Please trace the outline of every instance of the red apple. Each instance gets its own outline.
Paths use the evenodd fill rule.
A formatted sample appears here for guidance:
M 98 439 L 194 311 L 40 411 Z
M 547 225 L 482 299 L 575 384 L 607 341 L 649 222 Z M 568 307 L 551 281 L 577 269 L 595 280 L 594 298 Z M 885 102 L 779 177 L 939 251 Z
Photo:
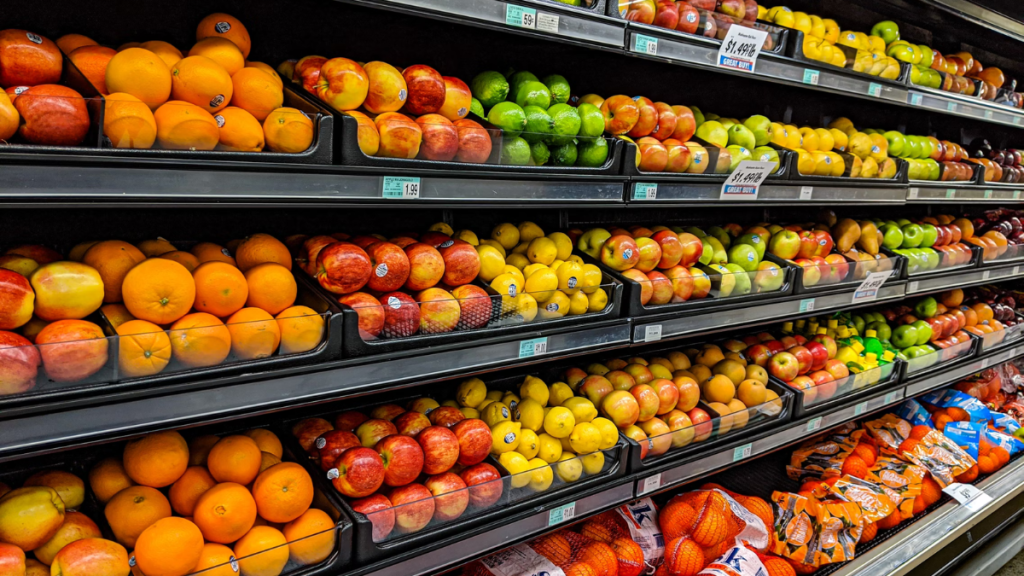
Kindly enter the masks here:
M 763 341 L 764 345 L 768 348 L 772 355 L 774 355 L 785 350 L 785 348 L 781 341 L 775 340 L 769 341 Z
M 678 302 L 687 301 L 692 295 L 694 287 L 693 279 L 688 270 L 685 266 L 679 265 L 666 270 L 664 274 L 670 280 L 673 290 L 672 302 Z
M 378 542 L 385 541 L 395 527 L 395 513 L 391 501 L 385 496 L 381 494 L 375 494 L 368 497 L 353 501 L 349 503 L 354 511 L 364 515 L 372 523 L 372 542 Z
M 12 544 L 0 543 L 0 575 L 7 576 L 24 576 L 26 573 L 26 561 L 25 552 L 18 547 Z M 95 536 L 99 536 L 98 529 Z
M 667 1 L 659 1 L 654 18 L 653 25 L 673 30 L 676 28 L 679 18 L 679 11 L 675 2 L 669 0 Z
M 834 382 L 834 377 L 828 372 L 824 370 L 819 370 L 809 374 L 809 376 L 815 384 L 815 386 L 821 386 L 830 382 Z
M 318 437 L 322 434 L 333 429 L 331 423 L 321 418 L 308 418 L 302 420 L 293 426 L 291 432 L 302 448 L 312 455 L 315 455 L 316 451 L 315 443 Z
M 451 428 L 461 421 L 465 420 L 464 414 L 457 408 L 449 406 L 441 406 L 430 411 L 427 415 L 432 425 Z
M 682 173 L 687 171 L 691 164 L 693 159 L 693 154 L 690 148 L 684 144 L 673 138 L 667 138 L 662 143 L 666 148 L 668 152 L 668 158 L 665 171 L 673 173 Z
M 461 309 L 459 302 L 452 294 L 441 288 L 433 287 L 417 293 L 416 300 L 420 305 L 420 330 L 424 333 L 445 333 L 454 330 L 460 321 Z
M 639 284 L 641 292 L 640 293 L 640 301 L 641 305 L 647 305 L 653 297 L 653 286 L 649 278 L 642 272 L 636 269 L 629 269 L 622 272 L 622 276 Z
M 433 518 L 441 522 L 453 521 L 459 518 L 468 506 L 470 497 L 466 484 L 459 475 L 451 472 L 447 472 L 428 477 L 424 483 L 425 487 L 432 493 L 435 499 L 435 506 Z
M 652 24 L 656 13 L 656 4 L 654 0 L 635 0 L 627 3 L 626 11 L 624 15 L 625 20 L 646 24 Z
M 622 430 L 622 434 L 638 443 L 640 448 L 640 456 L 642 461 L 647 456 L 652 443 L 650 441 L 647 435 L 639 426 L 634 425 L 630 425 Z
M 679 14 L 676 29 L 678 31 L 691 34 L 697 34 L 700 27 L 700 15 L 697 9 L 693 6 L 685 2 L 677 3 Z
M 653 132 L 657 126 L 659 114 L 653 103 L 649 98 L 642 96 L 633 97 L 639 112 L 639 118 L 627 135 L 633 138 L 641 138 L 647 136 Z
M 442 76 L 434 69 L 425 65 L 413 65 L 404 69 L 402 75 L 408 88 L 408 92 L 403 111 L 410 115 L 417 116 L 438 112 L 441 108 L 445 101 L 446 89 L 446 84 Z
M 420 324 L 420 311 L 419 304 L 411 297 L 403 292 L 391 292 L 382 295 L 380 300 L 384 314 L 383 332 L 385 337 L 407 337 L 413 335 L 418 331 Z
M 693 424 L 696 436 L 694 440 L 698 442 L 706 440 L 711 436 L 714 426 L 711 418 L 707 412 L 700 408 L 694 408 L 687 412 L 687 414 Z
M 415 437 L 421 431 L 431 425 L 429 418 L 425 414 L 415 411 L 408 411 L 396 418 L 393 423 L 396 427 L 398 433 L 406 436 Z
M 27 278 L 21 274 L 0 267 L 0 330 L 9 330 L 17 328 L 27 323 L 33 317 L 35 294 Z
M 292 79 L 301 84 L 307 92 L 315 94 L 322 66 L 329 60 L 326 57 L 310 55 L 299 59 L 295 64 Z
M 442 278 L 445 271 L 445 261 L 436 248 L 421 242 L 415 242 L 405 247 L 405 253 L 408 259 L 410 269 L 408 278 L 405 284 L 406 289 L 412 291 L 419 291 L 435 286 Z
M 480 463 L 463 470 L 459 475 L 469 488 L 469 503 L 476 508 L 486 508 L 496 503 L 500 498 L 503 492 L 503 482 L 497 470 L 490 463 Z
M 661 272 L 652 271 L 645 274 L 650 282 L 652 294 L 649 303 L 653 305 L 659 305 L 669 303 L 675 295 L 673 282 Z
M 60 81 L 62 72 L 62 55 L 56 44 L 48 38 L 24 30 L 8 29 L 0 31 L 0 86 L 6 87 L 17 86 L 34 86 L 44 84 L 53 84 Z
M 603 375 L 611 384 L 614 390 L 630 390 L 637 383 L 633 376 L 621 370 L 613 370 Z
M 688 142 L 693 136 L 696 130 L 696 121 L 693 113 L 691 109 L 685 106 L 679 105 L 673 105 L 672 109 L 676 116 L 676 127 L 672 135 L 672 138 L 682 143 Z
M 480 419 L 473 418 L 463 420 L 454 425 L 451 429 L 459 441 L 459 456 L 457 462 L 464 466 L 471 466 L 484 461 L 489 453 L 492 446 L 491 430 L 489 426 Z
M 668 150 L 661 142 L 654 138 L 650 137 L 641 137 L 636 141 L 640 156 L 640 162 L 638 169 L 644 172 L 663 172 L 667 166 L 668 160 Z
M 825 369 L 835 380 L 840 380 L 849 376 L 850 373 L 846 365 L 840 360 L 833 359 L 826 362 Z
M 471 284 L 465 284 L 452 290 L 452 295 L 458 300 L 460 307 L 460 325 L 465 328 L 472 329 L 484 327 L 490 322 L 493 310 L 491 297 L 481 287 Z
M 22 93 L 14 104 L 21 118 L 18 134 L 29 143 L 56 146 L 77 146 L 83 142 L 88 131 L 90 120 L 84 99 L 77 91 L 64 86 L 53 84 L 41 84 L 32 87 Z M 0 64 L 0 76 L 7 70 Z M 0 52 L 2 49 L 2 38 L 0 38 Z
M 588 376 L 580 383 L 578 391 L 580 395 L 585 396 L 596 406 L 600 406 L 601 400 L 615 389 L 613 385 L 605 376 L 595 375 Z
M 458 78 L 454 77 L 442 77 L 445 84 L 445 95 L 444 102 L 441 107 L 437 112 L 446 117 L 449 121 L 455 122 L 463 118 L 468 114 L 472 99 L 471 90 L 465 82 Z
M 792 381 L 789 381 L 789 385 L 795 389 L 803 391 L 804 397 L 804 404 L 807 405 L 813 404 L 818 395 L 818 391 L 816 390 L 814 381 L 808 376 L 796 376 Z
M 781 351 L 772 356 L 769 362 L 769 372 L 774 376 L 785 382 L 791 381 L 800 374 L 801 363 L 791 352 Z
M 313 445 L 320 462 L 321 469 L 325 472 L 335 467 L 334 464 L 336 459 L 341 453 L 350 448 L 362 446 L 360 440 L 353 432 L 345 430 L 339 430 L 335 429 L 323 433 L 316 439 Z
M 660 403 L 657 411 L 657 415 L 663 415 L 668 413 L 675 409 L 680 399 L 680 393 L 678 388 L 672 380 L 662 379 L 653 380 L 650 385 L 658 395 Z
M 651 419 L 657 414 L 660 407 L 660 399 L 658 394 L 649 384 L 637 384 L 629 390 L 630 394 L 634 397 L 639 407 L 639 411 L 638 421 L 643 422 Z
M 389 242 L 382 242 L 378 241 L 364 248 L 370 259 L 370 264 L 373 271 L 367 284 L 370 289 L 379 292 L 390 292 L 400 288 L 407 282 L 410 272 L 410 263 L 407 255 L 401 248 Z
M 390 435 L 397 434 L 397 428 L 392 422 L 382 419 L 369 419 L 358 426 L 355 432 L 363 447 L 372 448 L 383 438 Z
M 334 429 L 352 431 L 356 430 L 358 426 L 370 418 L 361 412 L 349 410 L 351 411 L 344 411 L 336 416 L 334 422 Z
M 655 131 L 649 135 L 661 141 L 671 138 L 676 126 L 676 117 L 674 112 L 669 104 L 662 102 L 653 103 L 658 114 L 658 118 Z
M 679 240 L 679 236 L 670 230 L 661 230 L 654 234 L 653 238 L 661 247 L 662 256 L 657 268 L 666 269 L 671 268 L 679 264 L 683 256 L 683 247 Z
M 814 341 L 820 343 L 825 346 L 828 353 L 828 359 L 834 358 L 837 352 L 837 345 L 834 339 L 826 334 L 819 334 L 814 337 Z
M 344 451 L 336 458 L 335 467 L 328 472 L 328 477 L 336 489 L 346 496 L 353 498 L 362 498 L 373 494 L 383 483 L 385 475 L 384 465 L 378 453 L 371 448 L 361 447 L 355 447 Z
M 364 292 L 357 292 L 340 297 L 338 302 L 353 309 L 358 314 L 358 329 L 360 337 L 365 340 L 371 340 L 376 338 L 384 327 L 385 321 L 385 312 L 379 301 L 372 296 Z
M 424 467 L 424 455 L 422 449 L 415 439 L 399 434 L 394 434 L 383 438 L 373 447 L 379 455 L 383 463 L 385 471 L 384 483 L 390 486 L 401 486 L 412 482 L 418 477 Z
M 479 256 L 475 248 L 469 243 L 459 239 L 450 239 L 440 245 L 439 251 L 444 261 L 445 267 L 443 278 L 445 284 L 454 287 L 470 283 L 477 277 L 481 264 Z
M 491 155 L 492 143 L 490 135 L 484 127 L 472 120 L 464 118 L 454 122 L 459 138 L 459 149 L 456 155 L 456 159 L 462 162 L 473 163 L 485 163 Z
M 794 335 L 784 336 L 778 340 L 783 345 L 784 349 L 789 350 L 799 345 L 799 343 Z
M 424 159 L 438 161 L 450 161 L 455 158 L 459 150 L 459 138 L 458 131 L 452 122 L 440 114 L 428 114 L 415 119 L 422 132 L 422 143 L 417 157 Z
M 640 106 L 631 98 L 624 95 L 614 95 L 604 100 L 600 107 L 605 119 L 605 131 L 614 135 L 625 134 L 633 129 L 640 120 Z
M 813 255 L 818 256 L 823 258 L 829 254 L 830 254 L 834 245 L 834 242 L 829 232 L 821 230 L 814 231 L 814 238 L 818 245 Z
M 315 276 L 322 287 L 335 294 L 346 294 L 356 292 L 365 286 L 373 272 L 370 259 L 364 250 L 354 244 L 346 242 L 336 242 L 321 249 L 316 258 Z
M 798 374 L 806 374 L 811 370 L 814 360 L 812 354 L 806 347 L 800 345 L 787 348 L 787 352 L 796 358 L 799 364 Z
M 417 157 L 423 138 L 423 133 L 419 124 L 406 116 L 396 112 L 386 112 L 376 117 L 374 121 L 381 139 L 377 155 L 382 157 L 412 159 Z
M 688 267 L 694 266 L 699 260 L 703 252 L 703 244 L 699 237 L 689 233 L 684 232 L 677 235 L 679 239 L 682 250 L 680 265 Z
M 640 256 L 639 260 L 634 268 L 645 273 L 653 270 L 661 260 L 661 249 L 659 244 L 650 237 L 636 237 L 636 244 L 638 248 Z
M 639 250 L 634 239 L 626 235 L 615 235 L 606 240 L 600 250 L 600 258 L 602 263 L 611 268 L 618 271 L 625 271 L 635 266 L 640 258 Z
M 773 353 L 767 345 L 758 343 L 745 350 L 744 354 L 748 360 L 757 365 L 763 367 L 767 365 Z
M 424 485 L 416 483 L 406 485 L 392 489 L 387 495 L 395 509 L 396 527 L 400 533 L 413 533 L 421 530 L 428 525 L 434 514 L 435 502 L 432 494 Z
M 41 362 L 40 355 L 36 347 L 29 340 L 18 334 L 6 331 L 0 331 L 0 396 L 25 392 L 35 386 L 38 367 Z
M 700 396 L 700 386 L 696 383 L 694 379 L 686 376 L 674 377 L 673 382 L 679 392 L 679 398 L 676 408 L 685 412 L 693 409 L 698 403 Z
M 336 110 L 343 111 L 352 111 L 360 107 L 365 99 L 369 88 L 369 81 L 366 72 L 358 62 L 345 58 L 333 58 L 321 63 L 314 90 L 317 97 Z
M 821 343 L 815 341 L 811 341 L 806 343 L 804 347 L 810 352 L 812 359 L 811 370 L 820 370 L 824 368 L 829 358 L 828 353 L 828 349 Z
M 375 235 L 367 235 L 363 234 L 352 237 L 347 241 L 365 250 L 371 245 L 383 241 Z
M 799 232 L 800 242 L 800 246 L 798 254 L 798 258 L 804 258 L 809 259 L 815 256 L 819 246 L 814 231 L 804 231 Z
M 460 448 L 458 438 L 448 427 L 433 425 L 420 432 L 416 438 L 423 450 L 425 458 L 423 472 L 429 475 L 439 474 L 447 471 L 457 462 Z

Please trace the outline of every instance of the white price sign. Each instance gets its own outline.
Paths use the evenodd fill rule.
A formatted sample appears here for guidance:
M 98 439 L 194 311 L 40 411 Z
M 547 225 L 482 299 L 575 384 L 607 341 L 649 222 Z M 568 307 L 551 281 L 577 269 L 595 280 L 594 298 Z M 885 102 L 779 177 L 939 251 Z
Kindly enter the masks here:
M 659 473 L 646 478 L 640 481 L 637 493 L 637 497 L 653 492 L 661 487 L 662 475 Z
M 992 501 L 992 498 L 974 486 L 969 484 L 952 483 L 942 490 L 971 511 L 977 512 L 987 504 Z
M 891 271 L 870 273 L 854 293 L 852 300 L 853 304 L 864 302 L 872 301 L 877 298 L 880 288 L 891 275 Z
M 723 41 L 718 54 L 717 64 L 721 67 L 752 73 L 755 67 L 757 58 L 768 36 L 766 31 L 738 25 L 731 25 Z
M 756 200 L 760 186 L 768 176 L 776 164 L 772 162 L 766 162 L 743 160 L 736 169 L 723 184 L 720 196 L 720 200 Z
M 653 325 L 645 327 L 644 342 L 653 342 L 660 341 L 662 337 L 662 325 Z
M 813 187 L 809 186 L 802 186 L 800 190 L 800 194 L 799 199 L 802 200 L 811 200 L 813 196 Z

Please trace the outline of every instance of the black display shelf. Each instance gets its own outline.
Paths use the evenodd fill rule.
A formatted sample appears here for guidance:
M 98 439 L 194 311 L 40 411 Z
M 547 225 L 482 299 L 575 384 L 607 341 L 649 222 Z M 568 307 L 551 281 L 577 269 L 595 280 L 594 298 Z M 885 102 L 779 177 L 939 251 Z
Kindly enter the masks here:
M 956 269 L 947 273 L 940 273 L 919 279 L 910 277 L 906 285 L 906 296 L 920 295 L 948 290 L 955 288 L 961 288 L 978 285 L 990 282 L 1008 280 L 1019 278 L 1024 272 L 1024 265 L 1020 264 L 979 268 L 973 267 Z

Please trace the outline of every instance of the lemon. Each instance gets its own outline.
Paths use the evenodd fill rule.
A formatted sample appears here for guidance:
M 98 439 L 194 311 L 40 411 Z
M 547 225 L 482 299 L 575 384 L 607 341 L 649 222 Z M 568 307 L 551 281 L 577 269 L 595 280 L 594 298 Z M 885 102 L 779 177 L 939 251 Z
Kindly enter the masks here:
M 454 232 L 452 237 L 456 239 L 462 240 L 474 246 L 478 246 L 480 243 L 478 238 L 476 234 L 471 230 L 466 229 L 462 229 Z
M 560 438 L 559 441 L 562 447 L 563 453 L 575 454 L 570 441 L 568 437 L 564 438 Z
M 463 414 L 465 418 L 470 419 L 480 419 L 480 412 L 476 408 L 466 407 L 460 407 L 459 409 Z
M 447 399 L 449 400 L 442 401 L 439 406 L 447 406 L 459 408 L 459 405 L 456 400 L 451 399 Z
M 579 454 L 587 454 L 598 451 L 603 439 L 602 435 L 598 428 L 590 422 L 581 422 L 576 424 L 569 438 L 573 451 Z
M 558 462 L 556 468 L 556 472 L 561 480 L 568 483 L 575 482 L 581 477 L 583 470 L 582 462 L 577 456 L 565 453 L 563 453 Z
M 535 492 L 542 492 L 547 490 L 551 485 L 553 481 L 553 472 L 550 464 L 539 458 L 535 458 L 529 461 L 529 465 L 532 470 L 531 479 L 528 486 Z
M 500 401 L 504 393 L 503 391 L 499 390 L 489 390 L 486 394 L 486 399 L 493 401 Z M 482 406 L 477 406 L 478 409 L 482 410 Z
M 530 295 L 539 302 L 546 301 L 552 298 L 559 284 L 556 273 L 546 268 L 528 276 L 525 285 L 525 292 Z
M 535 223 L 528 221 L 524 221 L 517 227 L 520 237 L 520 241 L 529 242 L 537 238 L 545 236 L 543 230 Z
M 594 313 L 603 311 L 607 307 L 608 301 L 608 296 L 604 289 L 599 288 L 594 292 L 588 295 L 588 312 Z
M 480 246 L 490 246 L 496 249 L 501 255 L 503 260 L 507 254 L 506 250 L 498 241 L 491 239 L 484 239 L 480 241 Z
M 520 233 L 518 229 L 510 223 L 502 223 L 495 227 L 491 233 L 491 238 L 499 242 L 506 250 L 510 250 L 520 242 Z
M 438 222 L 431 225 L 428 230 L 430 231 L 439 232 L 451 236 L 454 234 L 453 228 L 448 224 L 444 222 Z
M 524 268 L 522 272 L 525 278 L 528 279 L 533 275 L 538 272 L 545 270 L 550 270 L 549 266 L 543 264 L 537 263 L 533 263 Z
M 569 307 L 569 315 L 581 315 L 586 313 L 589 308 L 589 299 L 587 294 L 581 291 L 579 291 L 571 296 L 569 299 L 570 302 Z
M 532 398 L 539 403 L 541 407 L 547 406 L 549 402 L 550 394 L 545 382 L 539 378 L 528 374 L 520 386 L 519 392 L 522 399 Z
M 527 486 L 531 479 L 529 460 L 521 454 L 517 452 L 505 452 L 500 455 L 498 459 L 499 463 L 511 474 L 511 484 L 513 488 L 521 488 Z
M 505 263 L 505 257 L 498 249 L 491 245 L 481 244 L 476 249 L 481 265 L 477 276 L 488 283 L 502 273 Z
M 583 272 L 581 281 L 583 293 L 592 294 L 598 290 L 602 280 L 602 272 L 595 264 L 583 264 L 582 267 Z
M 516 408 L 521 399 L 515 394 L 511 392 L 505 392 L 500 400 L 501 402 L 505 404 L 509 407 L 513 414 L 515 414 Z
M 554 232 L 547 235 L 547 238 L 554 242 L 557 250 L 556 258 L 560 260 L 566 260 L 570 258 L 572 254 L 573 244 L 571 239 L 565 234 L 561 232 Z
M 559 259 L 555 259 L 548 267 L 548 268 L 557 273 L 558 268 L 564 263 L 564 260 Z
M 520 242 L 511 250 L 511 254 L 517 254 L 526 255 L 530 242 Z
M 556 259 L 557 253 L 557 247 L 551 239 L 544 237 L 540 237 L 532 240 L 529 245 L 526 254 L 531 262 L 549 265 Z
M 518 403 L 517 408 L 518 417 L 514 420 L 521 423 L 523 428 L 531 430 L 536 432 L 542 429 L 544 417 L 543 407 L 534 398 L 528 398 Z
M 544 430 L 550 435 L 555 438 L 568 438 L 576 424 L 575 419 L 571 411 L 567 408 L 559 406 L 560 407 L 553 407 L 545 417 L 544 422 Z
M 440 406 L 440 404 L 434 399 L 425 397 L 421 397 L 407 403 L 407 409 L 425 414 L 429 413 L 432 410 Z
M 581 265 L 585 264 L 581 256 L 573 254 L 566 260 L 575 262 Z
M 592 475 L 600 473 L 603 469 L 605 460 L 603 452 L 599 452 L 599 451 L 584 455 L 581 458 L 583 467 L 585 472 Z
M 491 288 L 501 295 L 503 310 L 507 308 L 511 309 L 514 306 L 516 297 L 520 294 L 523 283 L 510 273 L 502 273 L 493 279 L 490 284 Z
M 525 429 L 521 431 L 519 444 L 516 450 L 518 452 L 528 459 L 532 459 L 537 456 L 539 449 L 539 443 L 537 434 L 531 430 Z
M 458 387 L 456 393 L 456 399 L 459 404 L 464 407 L 471 407 L 475 408 L 487 399 L 487 389 L 485 383 L 478 378 L 471 378 L 461 382 Z
M 475 408 L 478 412 L 482 413 L 485 408 L 492 403 L 496 402 L 496 400 L 488 399 Z
M 518 267 L 508 263 L 507 262 L 503 269 L 503 273 L 508 273 L 513 275 L 517 280 L 517 286 L 521 288 L 525 283 L 525 277 L 521 269 Z
M 538 457 L 547 462 L 552 463 L 557 462 L 563 453 L 563 450 L 560 441 L 545 433 L 538 434 Z
M 798 172 L 802 175 L 810 175 L 814 173 L 816 168 L 816 162 L 812 154 L 805 150 L 798 148 L 795 150 L 798 154 Z
M 538 302 L 538 314 L 543 319 L 561 318 L 568 314 L 570 307 L 570 298 L 561 291 L 554 291 L 550 298 L 546 300 Z
M 493 430 L 496 425 L 502 422 L 511 421 L 511 412 L 507 405 L 501 402 L 495 402 L 488 404 L 481 412 L 481 419 Z
M 518 296 L 513 304 L 512 310 L 516 315 L 518 321 L 526 323 L 532 322 L 536 318 L 538 311 L 538 306 L 537 302 L 531 295 L 523 293 Z
M 491 452 L 494 454 L 500 454 L 516 450 L 520 441 L 521 424 L 508 421 L 503 421 L 491 427 L 492 441 L 492 447 Z
M 522 276 L 522 271 L 526 266 L 530 264 L 529 260 L 525 255 L 516 253 L 511 253 L 506 258 L 506 264 L 512 266 L 513 266 L 519 270 Z
M 596 408 L 592 402 L 587 398 L 574 396 L 565 400 L 561 405 L 572 412 L 575 422 L 591 422 L 597 417 L 598 413 Z
M 618 430 L 612 421 L 603 417 L 598 417 L 591 422 L 599 430 L 602 439 L 599 448 L 601 450 L 606 450 L 611 448 L 617 444 L 619 436 Z
M 560 266 L 556 274 L 558 279 L 558 288 L 567 295 L 572 295 L 583 288 L 584 267 L 575 262 L 569 261 Z
M 558 405 L 564 405 L 564 402 L 574 396 L 572 389 L 566 384 L 562 382 L 556 382 L 548 386 L 549 392 L 549 404 L 553 406 Z

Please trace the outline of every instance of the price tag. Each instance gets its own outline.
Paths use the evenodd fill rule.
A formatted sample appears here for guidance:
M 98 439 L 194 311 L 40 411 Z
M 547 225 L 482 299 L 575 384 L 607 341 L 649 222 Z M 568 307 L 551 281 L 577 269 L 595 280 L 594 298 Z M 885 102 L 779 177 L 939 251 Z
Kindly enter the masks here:
M 880 97 L 882 92 L 882 85 L 877 83 L 870 83 L 868 89 L 868 95 L 876 97 Z
M 573 519 L 575 515 L 575 511 L 576 501 L 556 508 L 549 511 L 549 527 L 569 521 Z
M 748 443 L 741 446 L 734 448 L 733 455 L 733 463 L 750 457 L 752 453 L 752 443 Z
M 809 433 L 817 430 L 821 428 L 822 422 L 822 417 L 817 417 L 812 419 L 807 422 L 806 429 Z
M 813 187 L 809 186 L 802 186 L 800 190 L 800 200 L 811 200 L 813 195 Z
M 964 506 L 970 510 L 976 512 L 992 501 L 992 498 L 979 489 L 972 485 L 968 484 L 953 483 L 944 488 L 943 491 Z
M 852 300 L 853 304 L 864 302 L 872 301 L 876 299 L 880 288 L 889 277 L 891 273 L 889 270 L 882 272 L 872 272 L 867 277 L 855 291 Z
M 898 391 L 894 391 L 886 394 L 884 400 L 886 404 L 890 404 L 894 402 L 898 399 Z
M 661 487 L 662 475 L 659 473 L 641 480 L 637 493 L 637 497 L 642 496 L 658 489 Z
M 387 176 L 383 177 L 382 194 L 383 198 L 398 199 L 419 199 L 421 186 L 419 177 L 393 177 Z
M 957 103 L 955 102 L 948 102 L 947 105 L 947 111 L 952 112 L 957 112 L 958 108 Z
M 655 200 L 657 197 L 657 191 L 658 185 L 655 183 L 635 183 L 633 191 L 633 200 Z
M 855 406 L 854 412 L 854 416 L 858 416 L 862 414 L 866 411 L 867 407 L 867 402 L 861 402 Z
M 1012 274 L 1014 276 L 1019 275 L 1020 270 L 1020 266 L 1018 265 L 1013 267 Z
M 907 292 L 909 293 L 913 293 L 917 291 L 918 290 L 919 282 L 915 281 L 913 281 L 908 283 L 908 287 Z
M 923 100 L 923 95 L 919 94 L 910 94 L 910 101 L 911 105 L 916 106 L 921 105 Z
M 730 27 L 722 42 L 718 55 L 717 66 L 752 73 L 755 67 L 757 58 L 768 36 L 767 31 L 736 25 Z
M 559 16 L 545 13 L 537 13 L 537 22 L 536 29 L 542 31 L 557 34 L 559 31 Z
M 720 200 L 756 200 L 759 188 L 775 166 L 775 162 L 766 162 L 745 160 L 740 162 L 736 169 L 723 184 L 720 196 Z M 737 26 L 733 28 L 741 28 Z
M 993 117 L 993 112 L 990 110 L 985 110 L 984 113 L 984 118 L 990 121 Z
M 956 193 L 956 189 L 947 189 L 945 193 L 945 198 L 947 199 L 951 199 L 955 198 Z
M 532 339 L 519 342 L 519 358 L 522 359 L 542 355 L 547 353 L 548 338 L 546 337 Z
M 984 280 L 988 280 L 990 276 L 991 271 L 989 270 L 984 270 L 982 274 L 982 279 Z
M 985 199 L 989 199 L 992 197 L 993 193 L 993 191 L 991 190 L 985 190 L 984 193 L 984 197 Z
M 660 341 L 662 337 L 662 325 L 653 325 L 647 326 L 645 328 L 644 342 L 653 342 Z
M 633 51 L 635 52 L 653 55 L 657 55 L 658 40 L 657 38 L 640 34 L 634 35 Z
M 536 19 L 536 10 L 512 4 L 506 4 L 506 24 L 512 26 L 531 29 L 535 29 L 537 24 Z
M 820 75 L 819 71 L 810 69 L 804 69 L 803 78 L 803 84 L 818 85 L 819 81 Z
M 1019 125 L 1023 122 L 1022 121 L 1021 117 L 1017 116 L 1014 116 L 1012 122 L 1015 125 Z
M 1020 198 L 1021 192 L 1020 190 L 1015 190 L 1013 193 L 1013 198 L 1014 200 L 1018 200 Z
M 815 298 L 811 298 L 809 299 L 804 299 L 800 301 L 799 306 L 799 312 L 806 312 L 814 310 Z
M 917 199 L 918 197 L 919 192 L 919 188 L 909 188 L 908 193 L 908 199 Z

